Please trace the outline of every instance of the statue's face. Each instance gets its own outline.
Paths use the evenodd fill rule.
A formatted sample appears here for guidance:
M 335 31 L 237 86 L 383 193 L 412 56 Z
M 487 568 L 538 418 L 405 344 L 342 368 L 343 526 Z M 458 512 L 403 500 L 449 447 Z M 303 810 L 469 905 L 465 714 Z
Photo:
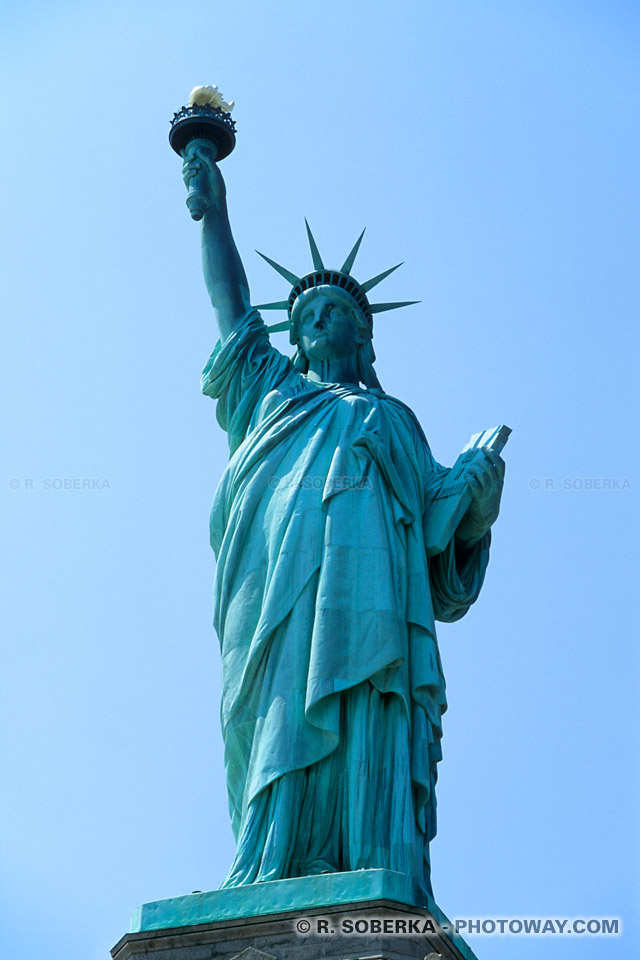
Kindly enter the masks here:
M 354 354 L 366 338 L 365 333 L 361 330 L 353 311 L 345 304 L 326 295 L 319 295 L 311 297 L 303 309 L 299 321 L 299 345 L 308 359 L 317 359 L 322 361 L 347 358 Z

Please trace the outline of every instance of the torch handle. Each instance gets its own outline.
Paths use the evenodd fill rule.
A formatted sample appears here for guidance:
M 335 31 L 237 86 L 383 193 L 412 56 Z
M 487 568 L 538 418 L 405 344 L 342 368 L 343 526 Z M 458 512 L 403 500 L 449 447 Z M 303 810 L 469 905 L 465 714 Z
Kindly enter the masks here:
M 186 201 L 191 217 L 196 221 L 201 220 L 209 208 L 210 202 L 207 190 L 207 170 L 203 167 L 190 181 Z M 186 152 L 192 152 L 194 148 L 201 145 L 207 149 L 211 159 L 215 161 L 218 152 L 215 144 L 210 140 L 199 138 L 190 142 L 182 153 L 184 159 Z

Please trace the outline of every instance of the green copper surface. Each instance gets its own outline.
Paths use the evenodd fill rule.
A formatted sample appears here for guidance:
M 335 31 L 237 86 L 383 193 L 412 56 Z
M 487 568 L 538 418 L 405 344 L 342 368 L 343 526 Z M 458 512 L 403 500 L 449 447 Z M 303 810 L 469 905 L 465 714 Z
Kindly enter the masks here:
M 240 887 L 192 894 L 143 904 L 131 918 L 130 933 L 159 930 L 254 917 L 293 913 L 303 917 L 306 912 L 316 912 L 330 908 L 380 901 L 420 908 L 429 914 L 467 960 L 476 960 L 466 942 L 455 932 L 455 927 L 430 896 L 423 894 L 411 877 L 386 870 L 361 870 L 347 873 L 338 873 L 244 885 Z
M 240 918 L 326 907 L 334 905 L 384 899 L 426 908 L 431 912 L 438 909 L 432 899 L 421 894 L 411 877 L 385 870 L 364 870 L 354 872 L 338 873 L 244 885 L 240 887 L 194 894 L 143 904 L 132 917 L 130 932 L 136 932 Z
M 365 229 L 364 228 L 344 262 L 341 268 L 341 272 L 349 274 L 353 267 L 354 263 L 365 233 Z
M 462 618 L 479 595 L 488 561 L 490 527 L 497 517 L 504 467 L 499 455 L 484 447 L 463 478 L 469 504 L 442 545 L 428 555 L 430 509 L 450 472 L 435 460 L 414 413 L 382 389 L 373 366 L 372 324 L 348 289 L 349 277 L 296 291 L 289 336 L 297 352 L 291 360 L 274 347 L 259 313 L 251 308 L 248 282 L 229 227 L 224 183 L 216 165 L 205 151 L 186 158 L 184 178 L 208 184 L 208 208 L 201 222 L 204 276 L 220 328 L 220 340 L 203 372 L 202 391 L 217 402 L 217 421 L 229 437 L 230 459 L 215 496 L 211 517 L 211 541 L 217 560 L 214 594 L 214 623 L 221 645 L 223 684 L 221 713 L 229 803 L 238 852 L 223 886 L 241 890 L 204 895 L 208 904 L 244 904 L 249 912 L 272 890 L 301 890 L 303 899 L 334 880 L 362 890 L 377 871 L 399 878 L 403 903 L 426 903 L 430 892 L 429 844 L 436 832 L 435 790 L 446 697 L 434 623 Z M 292 284 L 298 277 L 265 257 Z M 201 901 L 182 898 L 184 909 L 197 910 Z M 322 260 L 309 234 L 314 263 Z M 345 263 L 350 270 L 360 239 Z M 396 304 L 377 304 L 371 310 L 387 310 Z

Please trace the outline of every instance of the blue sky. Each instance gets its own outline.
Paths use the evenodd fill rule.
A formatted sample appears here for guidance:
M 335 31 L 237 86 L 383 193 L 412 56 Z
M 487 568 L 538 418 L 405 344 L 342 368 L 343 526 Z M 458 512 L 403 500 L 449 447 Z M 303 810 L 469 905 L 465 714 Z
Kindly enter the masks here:
M 199 394 L 199 374 L 217 337 L 200 270 L 198 228 L 187 215 L 178 159 L 167 144 L 168 122 L 196 83 L 215 83 L 237 104 L 238 146 L 223 165 L 234 231 L 256 303 L 285 297 L 286 285 L 253 253 L 256 247 L 296 271 L 310 267 L 302 217 L 308 217 L 327 263 L 339 265 L 363 226 L 368 229 L 353 273 L 362 280 L 403 259 L 406 263 L 376 291 L 386 299 L 420 299 L 421 305 L 375 319 L 376 366 L 383 386 L 416 411 L 439 461 L 451 464 L 471 433 L 503 421 L 510 425 L 506 490 L 483 595 L 464 620 L 439 631 L 449 701 L 439 785 L 439 834 L 432 847 L 435 898 L 449 917 L 622 917 L 622 938 L 468 938 L 480 958 L 627 958 L 638 941 L 637 704 L 637 469 L 632 413 L 637 396 L 639 64 L 640 9 L 633 3 L 585 0 L 317 3 L 27 2 L 8 7 L 2 41 L 4 345 L 2 379 L 7 454 L 3 487 L 5 557 L 3 685 L 3 956 L 18 960 L 104 960 L 141 902 L 217 887 L 232 860 L 218 714 L 220 679 L 217 642 L 210 624 L 214 562 L 207 541 L 208 510 L 228 452 L 211 403 Z

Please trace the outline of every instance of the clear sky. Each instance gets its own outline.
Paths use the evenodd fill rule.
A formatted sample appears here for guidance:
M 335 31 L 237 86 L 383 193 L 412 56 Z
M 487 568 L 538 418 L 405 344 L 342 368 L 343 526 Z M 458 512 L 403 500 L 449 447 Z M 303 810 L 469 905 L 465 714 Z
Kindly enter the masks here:
M 439 785 L 439 834 L 432 847 L 434 894 L 449 917 L 622 917 L 623 937 L 468 938 L 482 960 L 630 958 L 637 931 L 638 563 L 636 424 L 638 331 L 640 7 L 624 0 L 459 0 L 212 2 L 9 2 L 2 31 L 2 267 L 4 446 L 3 854 L 3 959 L 105 960 L 139 903 L 218 886 L 232 860 L 219 724 L 220 658 L 210 619 L 214 561 L 208 545 L 208 510 L 228 452 L 212 403 L 199 394 L 199 374 L 217 337 L 200 270 L 198 226 L 189 219 L 178 159 L 167 143 L 168 122 L 195 84 L 215 83 L 237 104 L 238 148 L 223 164 L 233 227 L 256 303 L 286 297 L 289 288 L 253 253 L 256 247 L 298 272 L 311 267 L 302 218 L 307 215 L 326 261 L 338 266 L 363 226 L 368 228 L 353 274 L 363 280 L 404 259 L 406 265 L 376 290 L 381 299 L 420 299 L 420 305 L 375 319 L 376 366 L 383 386 L 414 409 L 440 462 L 451 463 L 472 432 L 505 421 L 511 428 L 505 493 L 483 595 L 464 620 L 439 631 L 449 701 Z

